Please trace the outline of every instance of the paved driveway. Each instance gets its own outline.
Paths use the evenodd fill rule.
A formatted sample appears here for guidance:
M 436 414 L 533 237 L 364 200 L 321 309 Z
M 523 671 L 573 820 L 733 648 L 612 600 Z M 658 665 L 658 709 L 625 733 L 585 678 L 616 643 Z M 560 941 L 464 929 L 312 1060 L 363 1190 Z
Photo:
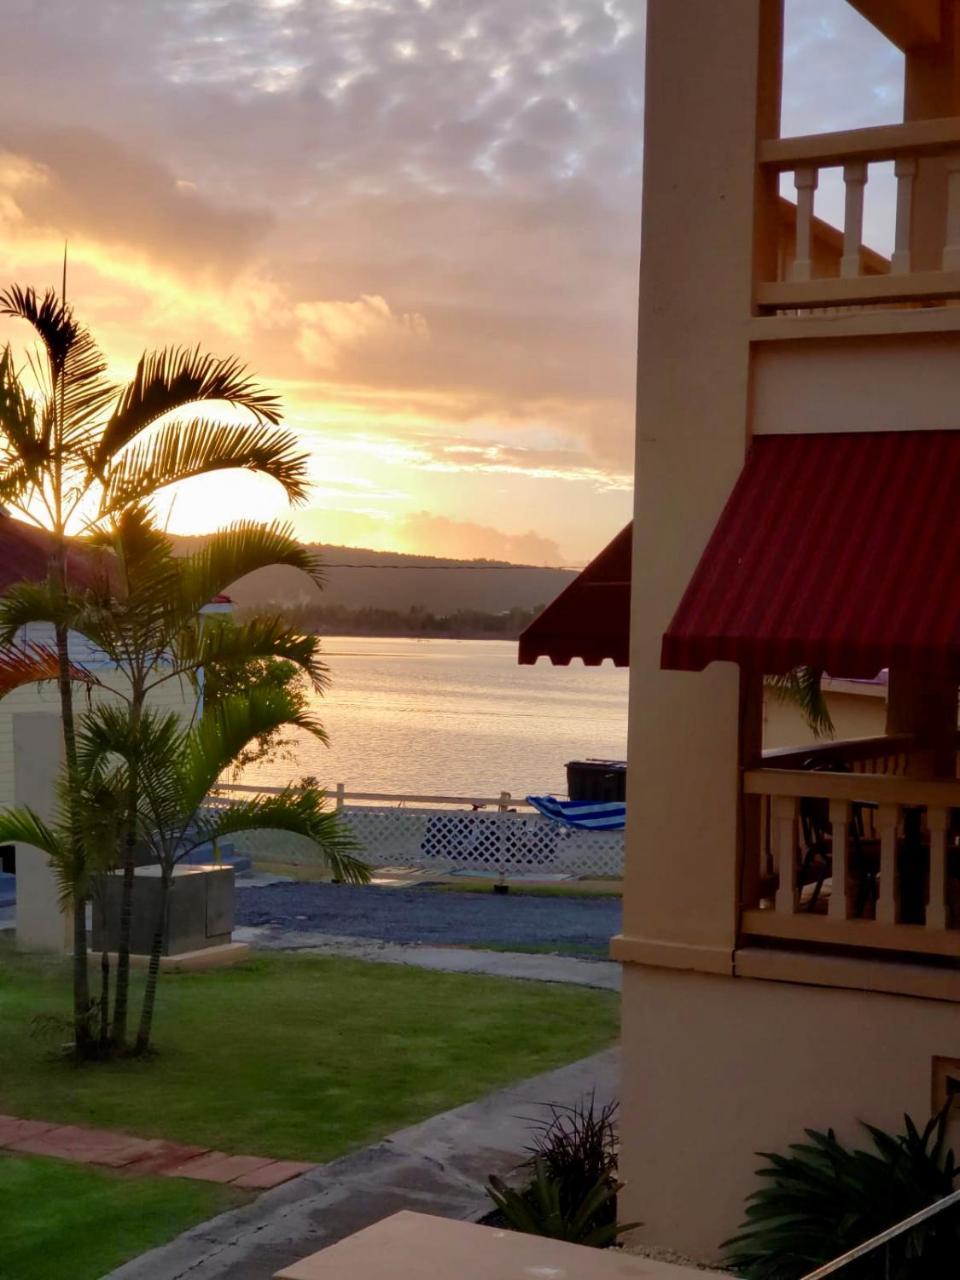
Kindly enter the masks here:
M 562 953 L 605 952 L 610 937 L 621 930 L 621 904 L 618 898 L 550 896 L 456 892 L 442 892 L 426 887 L 402 889 L 294 882 L 249 888 L 237 881 L 237 925 L 268 928 L 279 933 L 322 933 L 408 944 L 550 947 Z

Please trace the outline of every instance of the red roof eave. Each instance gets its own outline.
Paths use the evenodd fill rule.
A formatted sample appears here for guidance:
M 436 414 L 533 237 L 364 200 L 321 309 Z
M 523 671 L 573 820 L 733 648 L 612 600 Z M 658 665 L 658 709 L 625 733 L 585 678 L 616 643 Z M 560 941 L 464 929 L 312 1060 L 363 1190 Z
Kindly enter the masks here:
M 566 666 L 574 659 L 580 659 L 588 666 L 596 666 L 610 658 L 617 666 L 628 667 L 631 582 L 632 527 L 631 523 L 597 556 L 523 632 L 519 641 L 519 663 L 534 664 L 541 657 L 547 657 L 553 664 Z

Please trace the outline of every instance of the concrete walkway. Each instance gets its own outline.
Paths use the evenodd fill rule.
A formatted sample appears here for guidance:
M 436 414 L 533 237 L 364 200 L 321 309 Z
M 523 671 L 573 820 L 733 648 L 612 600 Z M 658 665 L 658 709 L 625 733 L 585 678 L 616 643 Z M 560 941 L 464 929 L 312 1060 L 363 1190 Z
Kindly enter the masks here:
M 389 943 L 370 939 L 313 932 L 276 931 L 269 928 L 240 927 L 233 930 L 234 941 L 247 943 L 257 949 L 300 950 L 378 962 L 413 966 L 426 969 L 559 983 L 619 991 L 621 986 L 621 968 L 618 963 L 550 954 L 491 951 L 471 948 Z
M 103 1280 L 267 1280 L 283 1267 L 404 1208 L 453 1219 L 477 1219 L 491 1207 L 483 1187 L 490 1172 L 508 1174 L 524 1157 L 530 1119 L 543 1117 L 543 1103 L 572 1104 L 594 1089 L 599 1105 L 616 1096 L 618 1088 L 618 1051 L 613 1049 L 505 1089 L 397 1133 L 372 1146 L 311 1171 L 281 1187 L 260 1196 L 252 1205 L 218 1216 L 116 1270 Z

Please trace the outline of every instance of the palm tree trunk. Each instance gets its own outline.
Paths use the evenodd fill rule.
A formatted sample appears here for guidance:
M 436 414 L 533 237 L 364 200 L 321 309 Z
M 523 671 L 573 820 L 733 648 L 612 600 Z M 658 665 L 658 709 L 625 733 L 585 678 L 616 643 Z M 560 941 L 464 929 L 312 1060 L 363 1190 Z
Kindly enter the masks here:
M 110 963 L 107 933 L 107 887 L 102 876 L 95 899 L 95 908 L 99 911 L 101 947 L 101 985 L 99 1001 L 99 1049 L 101 1056 L 106 1056 L 109 1044 L 110 1000 Z
M 139 1025 L 135 1048 L 136 1054 L 145 1054 L 150 1046 L 161 958 L 166 925 L 170 880 L 167 870 L 161 867 L 161 900 L 157 924 L 153 938 Z
M 92 1044 L 90 988 L 89 984 L 86 912 L 87 898 L 81 887 L 84 881 L 85 863 L 84 850 L 71 818 L 76 808 L 77 782 L 77 758 L 76 735 L 67 628 L 59 623 L 55 628 L 59 673 L 58 682 L 68 784 L 67 791 L 68 807 L 71 819 L 71 847 L 74 890 L 72 903 L 73 923 L 74 1048 L 77 1058 L 90 1057 Z M 61 591 L 65 591 L 66 572 L 65 551 L 62 545 L 55 565 Z
M 135 859 L 139 797 L 138 763 L 135 759 L 130 765 L 127 819 L 122 861 L 123 877 L 119 926 L 116 989 L 111 1033 L 115 1047 L 122 1050 L 126 1044 L 127 1036 L 133 897 L 135 881 Z M 131 713 L 132 726 L 135 732 L 139 724 L 143 701 L 142 693 L 135 689 Z

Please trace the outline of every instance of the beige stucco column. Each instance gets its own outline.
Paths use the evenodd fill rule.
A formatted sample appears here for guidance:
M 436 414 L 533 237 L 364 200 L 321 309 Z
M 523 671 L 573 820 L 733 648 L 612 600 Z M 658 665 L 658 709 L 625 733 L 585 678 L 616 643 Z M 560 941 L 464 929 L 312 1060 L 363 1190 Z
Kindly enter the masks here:
M 48 821 L 53 816 L 63 748 L 60 716 L 46 712 L 19 712 L 13 715 L 14 801 L 15 805 L 27 805 Z M 35 950 L 62 951 L 70 947 L 72 935 L 71 915 L 60 910 L 57 881 L 49 865 L 47 855 L 29 846 L 18 845 L 16 853 L 17 883 L 16 942 L 20 948 Z
M 767 208 L 754 155 L 759 115 L 761 136 L 776 134 L 779 123 L 780 9 L 779 0 L 650 0 L 647 23 L 647 97 L 640 295 L 630 714 L 629 781 L 624 947 L 638 960 L 694 947 L 711 967 L 729 972 L 736 925 L 739 671 L 730 664 L 716 664 L 701 674 L 661 671 L 660 640 L 742 466 L 749 438 L 749 330 L 757 216 Z

